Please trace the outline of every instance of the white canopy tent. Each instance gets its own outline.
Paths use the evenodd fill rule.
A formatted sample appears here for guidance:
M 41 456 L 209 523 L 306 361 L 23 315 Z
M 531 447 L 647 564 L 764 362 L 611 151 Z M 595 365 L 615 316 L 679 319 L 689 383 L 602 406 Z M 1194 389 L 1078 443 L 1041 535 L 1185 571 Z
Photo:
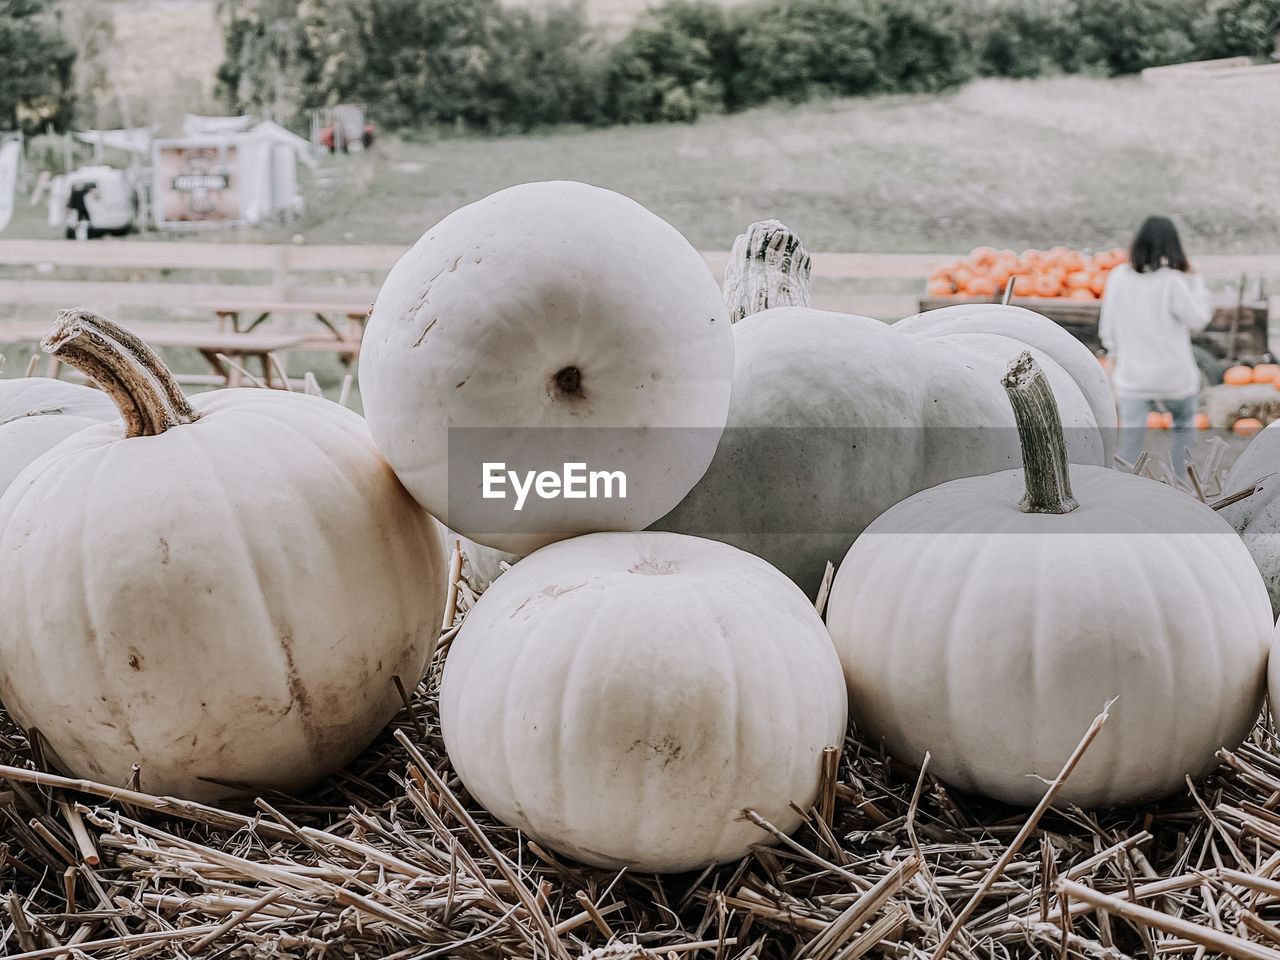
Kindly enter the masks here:
M 214 117 L 189 114 L 184 114 L 183 123 L 183 135 L 188 138 L 209 135 L 229 135 L 244 132 L 250 129 L 254 123 L 253 117 L 246 115 L 235 117 Z
M 95 146 L 95 152 L 100 155 L 102 148 L 110 148 L 145 157 L 150 154 L 152 137 L 159 129 L 159 125 L 149 127 L 108 130 L 87 130 L 73 134 L 78 141 Z
M 288 219 L 301 213 L 303 203 L 297 180 L 297 162 L 313 167 L 317 164 L 310 143 L 269 120 L 236 132 L 189 135 L 179 140 L 154 141 L 154 188 L 157 226 L 191 228 L 233 223 L 255 225 L 275 219 Z M 247 118 L 194 118 L 200 120 L 224 120 L 238 123 Z M 197 201 L 198 209 L 176 194 L 184 192 L 190 195 L 186 200 Z M 221 180 L 200 179 L 210 175 Z M 217 182 L 216 190 L 207 185 Z

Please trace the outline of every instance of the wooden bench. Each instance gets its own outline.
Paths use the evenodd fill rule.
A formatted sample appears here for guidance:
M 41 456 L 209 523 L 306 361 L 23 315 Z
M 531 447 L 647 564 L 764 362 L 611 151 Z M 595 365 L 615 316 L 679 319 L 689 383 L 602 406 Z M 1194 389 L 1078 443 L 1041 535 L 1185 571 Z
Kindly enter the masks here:
M 336 351 L 344 365 L 349 365 L 358 355 L 365 320 L 371 308 L 369 303 L 318 301 L 264 300 L 211 300 L 195 304 L 196 308 L 213 312 L 217 316 L 218 329 L 241 333 L 252 332 L 274 315 L 311 315 L 332 335 L 307 338 L 303 349 Z M 341 329 L 329 317 L 343 318 L 346 324 Z
M 185 347 L 195 349 L 208 363 L 213 371 L 211 375 L 184 375 L 177 378 L 184 383 L 243 385 L 243 375 L 241 369 L 250 358 L 255 358 L 261 368 L 261 379 L 267 387 L 285 387 L 271 358 L 272 354 L 299 347 L 308 339 L 305 333 L 244 333 L 217 330 L 213 324 L 172 324 L 150 323 L 132 325 L 131 329 L 152 347 Z M 48 325 L 9 323 L 0 325 L 0 342 L 40 341 L 48 331 Z M 51 356 L 46 375 L 53 377 L 60 376 L 62 364 Z

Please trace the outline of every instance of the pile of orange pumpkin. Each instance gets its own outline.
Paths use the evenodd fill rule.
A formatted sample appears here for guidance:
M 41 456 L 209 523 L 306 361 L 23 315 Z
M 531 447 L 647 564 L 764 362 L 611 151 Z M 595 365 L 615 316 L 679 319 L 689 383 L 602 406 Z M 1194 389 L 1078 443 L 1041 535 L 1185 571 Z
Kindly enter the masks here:
M 1031 249 L 1017 255 L 1011 250 L 998 251 L 992 247 L 982 246 L 974 249 L 966 259 L 938 268 L 929 277 L 927 290 L 928 296 L 994 299 L 1002 295 L 1010 278 L 1014 281 L 1013 293 L 1014 297 L 1059 298 L 1097 300 L 1103 295 L 1108 271 L 1127 260 L 1127 253 L 1119 248 L 1088 254 L 1058 246 L 1046 251 Z

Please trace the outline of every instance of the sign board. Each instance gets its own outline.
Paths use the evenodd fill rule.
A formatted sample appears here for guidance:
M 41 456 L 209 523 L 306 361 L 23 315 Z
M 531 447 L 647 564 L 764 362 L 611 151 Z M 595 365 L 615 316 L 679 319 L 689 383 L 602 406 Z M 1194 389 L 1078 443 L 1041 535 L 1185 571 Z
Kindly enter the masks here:
M 191 228 L 237 224 L 243 219 L 240 191 L 239 151 L 235 145 L 214 139 L 192 139 L 177 141 L 155 141 L 153 149 L 153 200 L 155 224 L 159 228 Z
M 23 145 L 16 139 L 10 139 L 0 145 L 0 232 L 7 226 L 13 214 L 19 162 Z

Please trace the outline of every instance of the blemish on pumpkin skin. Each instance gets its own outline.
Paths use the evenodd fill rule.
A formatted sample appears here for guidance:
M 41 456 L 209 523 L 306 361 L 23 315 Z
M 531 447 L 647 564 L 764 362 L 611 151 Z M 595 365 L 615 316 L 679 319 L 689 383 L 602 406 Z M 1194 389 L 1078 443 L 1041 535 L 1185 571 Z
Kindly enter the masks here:
M 432 320 L 430 321 L 422 332 L 412 345 L 413 348 L 420 346 L 428 333 L 439 319 L 438 316 L 433 316 Z
M 127 662 L 130 668 L 135 671 L 140 671 L 142 668 L 142 659 L 137 650 L 135 649 L 131 649 Z
M 296 704 L 303 718 L 303 726 L 309 741 L 315 740 L 314 731 L 310 722 L 311 708 L 310 696 L 294 662 L 292 636 L 283 632 L 279 638 L 286 665 L 286 681 L 290 698 L 290 709 Z M 317 745 L 313 741 L 311 746 Z
M 647 759 L 660 762 L 663 768 L 678 760 L 683 752 L 683 745 L 677 740 L 668 736 L 651 736 L 647 738 L 635 740 L 627 752 L 633 752 L 643 746 Z
M 159 540 L 162 555 L 161 560 L 161 564 L 168 564 L 170 561 L 170 548 L 165 538 L 161 537 Z
M 578 589 L 585 585 L 585 582 L 568 587 L 557 585 L 552 585 L 544 588 L 541 592 L 545 595 L 552 598 L 558 597 Z

